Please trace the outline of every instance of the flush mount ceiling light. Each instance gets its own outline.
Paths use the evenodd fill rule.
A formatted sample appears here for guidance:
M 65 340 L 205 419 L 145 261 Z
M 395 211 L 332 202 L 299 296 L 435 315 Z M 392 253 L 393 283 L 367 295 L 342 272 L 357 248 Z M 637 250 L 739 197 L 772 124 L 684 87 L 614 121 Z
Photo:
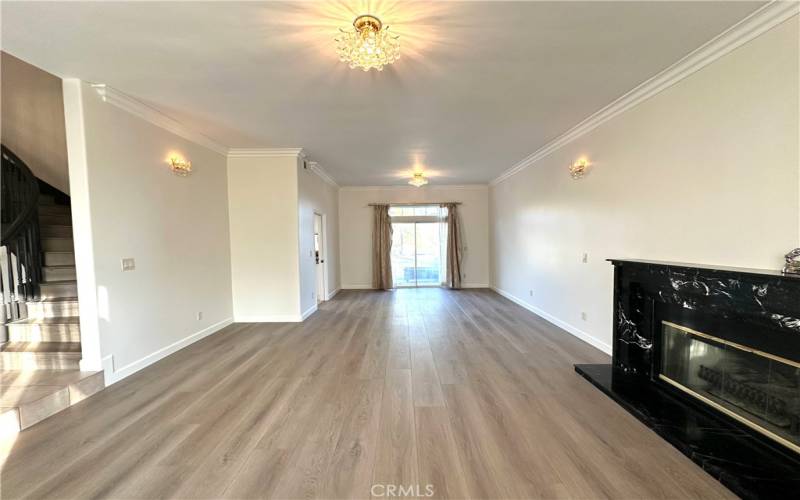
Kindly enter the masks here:
M 415 172 L 411 180 L 407 183 L 416 187 L 420 187 L 428 184 L 428 180 L 425 178 L 424 173 L 420 172 Z
M 571 165 L 569 167 L 570 176 L 574 179 L 577 180 L 585 176 L 588 169 L 589 165 L 588 161 L 583 158 L 578 160 Z
M 335 40 L 337 44 L 337 52 L 341 61 L 349 63 L 350 68 L 360 67 L 366 72 L 373 68 L 382 71 L 384 66 L 392 63 L 399 58 L 400 52 L 399 36 L 389 32 L 389 26 L 384 27 L 382 23 L 377 17 L 370 15 L 361 15 L 353 21 L 353 30 L 340 29 L 340 34 Z

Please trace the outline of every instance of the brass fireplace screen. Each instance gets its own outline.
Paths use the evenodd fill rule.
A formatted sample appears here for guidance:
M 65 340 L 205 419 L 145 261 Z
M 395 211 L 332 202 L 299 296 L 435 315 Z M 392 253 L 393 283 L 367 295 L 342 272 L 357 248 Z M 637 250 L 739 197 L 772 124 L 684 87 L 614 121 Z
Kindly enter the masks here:
M 800 454 L 800 363 L 760 351 L 673 323 L 662 321 L 661 361 L 661 379 Z

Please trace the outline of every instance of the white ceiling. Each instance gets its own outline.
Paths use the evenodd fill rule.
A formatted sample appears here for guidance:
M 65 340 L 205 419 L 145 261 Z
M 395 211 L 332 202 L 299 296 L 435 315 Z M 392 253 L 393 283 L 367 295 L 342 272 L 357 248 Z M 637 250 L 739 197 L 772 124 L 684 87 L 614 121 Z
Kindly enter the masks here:
M 760 6 L 758 2 L 373 2 L 189 2 L 162 3 L 146 2 L 2 2 L 2 49 L 58 75 L 107 84 L 156 107 L 195 130 L 229 147 L 301 147 L 342 185 L 400 185 L 416 162 L 432 175 L 432 184 L 486 183 L 575 124 L 731 26 Z M 337 59 L 332 38 L 356 16 L 370 9 L 401 35 L 402 59 L 381 73 L 352 70 Z

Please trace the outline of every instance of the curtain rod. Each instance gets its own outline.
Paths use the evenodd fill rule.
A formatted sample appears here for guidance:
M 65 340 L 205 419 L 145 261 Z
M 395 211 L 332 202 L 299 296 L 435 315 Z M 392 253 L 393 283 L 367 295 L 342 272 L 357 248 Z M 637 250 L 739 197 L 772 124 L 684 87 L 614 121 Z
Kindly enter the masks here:
M 463 202 L 419 202 L 417 203 L 369 203 L 368 206 L 377 206 L 381 205 L 398 206 L 424 206 L 435 205 L 448 204 L 461 205 Z

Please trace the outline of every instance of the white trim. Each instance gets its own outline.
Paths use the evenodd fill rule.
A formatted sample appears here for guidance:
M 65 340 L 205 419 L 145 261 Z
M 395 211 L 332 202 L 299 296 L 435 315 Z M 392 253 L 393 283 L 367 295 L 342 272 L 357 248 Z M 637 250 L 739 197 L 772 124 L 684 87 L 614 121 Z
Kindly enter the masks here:
M 462 283 L 462 288 L 466 289 L 479 288 L 487 288 L 485 289 L 491 288 L 489 284 L 487 283 Z
M 88 158 L 86 147 L 85 125 L 83 100 L 85 89 L 84 84 L 79 79 L 67 78 L 62 81 L 62 85 L 70 193 L 75 262 L 78 298 L 80 305 L 79 317 L 81 336 L 81 352 L 82 358 L 79 364 L 80 369 L 86 371 L 96 371 L 102 368 L 98 301 L 93 240 L 93 227 L 91 221 L 91 199 L 89 192 Z
M 326 296 L 326 300 L 330 300 L 338 294 L 341 290 L 341 288 L 336 288 L 334 291 L 330 292 L 328 292 Z
M 296 315 L 243 315 L 234 317 L 234 323 L 295 323 L 302 322 L 303 318 L 299 315 L 295 314 Z
M 106 386 L 113 384 L 154 363 L 222 329 L 233 323 L 233 319 L 229 318 L 179 340 L 144 357 L 120 368 L 116 369 L 114 361 L 113 354 L 102 358 L 102 361 Z
M 105 102 L 113 105 L 187 140 L 195 143 L 223 155 L 228 154 L 228 148 L 214 141 L 206 136 L 191 130 L 176 120 L 166 115 L 160 111 L 118 90 L 104 84 L 98 84 L 92 83 L 91 86 Z
M 581 340 L 587 343 L 609 355 L 612 355 L 612 348 L 610 344 L 600 340 L 572 325 L 555 317 L 536 307 L 520 299 L 509 293 L 494 286 L 490 288 L 497 293 L 542 318 L 566 331 Z
M 373 289 L 373 286 L 370 284 L 343 284 L 341 287 L 342 290 L 354 290 L 369 289 Z
M 227 154 L 228 158 L 263 158 L 286 157 L 300 158 L 306 156 L 302 148 L 232 148 L 227 150 Z
M 318 308 L 317 304 L 314 304 L 313 306 L 308 309 L 301 315 L 300 320 L 302 322 L 318 310 Z
M 436 190 L 440 189 L 445 190 L 483 190 L 488 188 L 488 184 L 456 185 L 430 185 L 430 184 L 420 188 L 408 185 L 404 185 L 400 186 L 396 185 L 392 186 L 340 186 L 340 191 L 370 191 L 374 190 L 389 191 L 416 191 L 421 189 L 426 190 Z
M 667 68 L 639 85 L 582 121 L 555 139 L 545 145 L 491 181 L 489 185 L 495 185 L 525 169 L 569 143 L 588 133 L 607 121 L 670 87 L 758 36 L 798 14 L 800 3 L 788 1 L 772 1 Z
M 318 162 L 313 161 L 309 161 L 308 164 L 309 169 L 317 175 L 324 181 L 334 187 L 339 188 L 339 186 L 333 178 L 320 166 Z

